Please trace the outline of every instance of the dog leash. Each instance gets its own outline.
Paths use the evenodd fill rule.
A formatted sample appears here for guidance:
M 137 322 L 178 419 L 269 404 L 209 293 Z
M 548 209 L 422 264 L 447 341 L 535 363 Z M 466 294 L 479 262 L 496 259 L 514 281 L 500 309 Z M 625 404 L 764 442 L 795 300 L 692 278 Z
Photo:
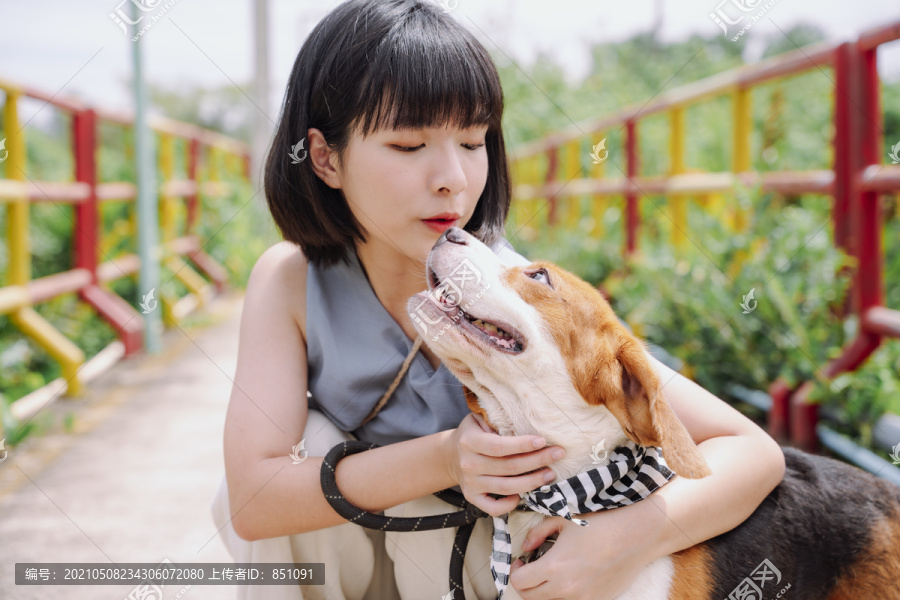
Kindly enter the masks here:
M 572 514 L 582 514 L 629 505 L 644 499 L 675 475 L 668 468 L 659 448 L 639 446 L 629 441 L 611 451 L 609 464 L 579 473 L 565 480 L 543 486 L 524 495 L 524 508 L 550 516 L 559 516 L 581 525 L 588 525 L 587 521 L 573 518 Z M 325 498 L 336 512 L 347 520 L 371 529 L 405 532 L 458 527 L 451 558 L 449 580 L 451 592 L 459 591 L 459 600 L 465 600 L 463 585 L 463 570 L 466 551 L 476 520 L 490 515 L 468 502 L 462 494 L 450 488 L 434 493 L 438 498 L 463 510 L 424 517 L 396 518 L 367 512 L 351 504 L 339 490 L 336 481 L 336 464 L 346 456 L 381 446 L 377 443 L 353 440 L 343 442 L 330 449 L 323 462 L 320 479 Z M 491 570 L 498 592 L 497 600 L 502 600 L 508 582 L 512 557 L 507 514 L 493 518 L 494 528 L 492 539 Z M 419 335 L 392 384 L 363 422 L 367 422 L 383 407 L 398 385 L 423 341 Z M 555 543 L 555 536 L 547 538 L 542 545 L 523 556 L 526 564 L 541 557 Z
M 321 485 L 326 499 L 335 511 L 349 521 L 371 529 L 402 532 L 421 531 L 458 527 L 454 542 L 449 575 L 450 588 L 459 592 L 456 600 L 465 600 L 462 582 L 465 553 L 476 521 L 481 518 L 490 516 L 473 504 L 469 503 L 461 493 L 449 488 L 433 493 L 439 498 L 449 504 L 459 507 L 460 511 L 422 517 L 399 518 L 370 513 L 355 506 L 346 500 L 338 488 L 335 474 L 337 464 L 343 457 L 381 446 L 380 444 L 358 440 L 344 441 L 330 450 L 324 460 L 321 472 Z
M 465 600 L 463 585 L 463 570 L 465 554 L 475 523 L 478 519 L 491 516 L 467 501 L 463 495 L 450 488 L 433 493 L 440 499 L 463 510 L 455 512 L 423 517 L 397 518 L 367 512 L 351 504 L 339 490 L 336 481 L 336 468 L 339 461 L 347 456 L 382 446 L 378 443 L 352 440 L 337 445 L 328 452 L 322 466 L 320 479 L 325 498 L 338 514 L 349 521 L 371 529 L 402 532 L 421 531 L 458 527 L 450 563 L 449 581 L 451 590 L 459 592 L 456 600 Z M 381 410 L 396 389 L 424 340 L 422 336 L 418 335 L 400 370 L 392 383 L 360 426 L 368 422 Z
M 372 419 L 381 409 L 386 403 L 397 387 L 405 374 L 413 358 L 420 348 L 425 339 L 419 333 L 409 353 L 403 363 L 400 370 L 394 380 L 385 393 L 379 400 L 372 410 L 360 424 L 360 427 Z

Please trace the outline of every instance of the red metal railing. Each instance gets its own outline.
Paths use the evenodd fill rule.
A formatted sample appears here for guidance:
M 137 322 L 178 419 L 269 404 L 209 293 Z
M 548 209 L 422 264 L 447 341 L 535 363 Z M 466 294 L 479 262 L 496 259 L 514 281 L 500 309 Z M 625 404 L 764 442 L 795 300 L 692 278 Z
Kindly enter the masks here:
M 815 44 L 757 64 L 740 67 L 664 93 L 642 106 L 633 106 L 527 145 L 514 152 L 513 168 L 519 182 L 514 191 L 514 209 L 535 216 L 543 199 L 548 201 L 547 222 L 557 224 L 557 203 L 566 198 L 577 211 L 576 199 L 589 194 L 601 205 L 610 196 L 621 196 L 624 201 L 624 251 L 627 257 L 636 251 L 641 220 L 639 199 L 644 194 L 664 194 L 671 200 L 671 216 L 678 231 L 687 231 L 686 212 L 680 207 L 684 195 L 731 192 L 737 182 L 782 194 L 819 193 L 833 196 L 832 218 L 835 244 L 857 259 L 849 307 L 859 319 L 859 336 L 824 370 L 830 377 L 858 367 L 886 337 L 900 338 L 900 311 L 885 308 L 881 248 L 883 229 L 878 208 L 878 194 L 900 192 L 900 165 L 882 164 L 881 119 L 876 54 L 878 46 L 900 38 L 900 22 L 865 32 L 852 42 Z M 752 171 L 750 141 L 752 122 L 750 106 L 752 87 L 822 67 L 833 67 L 836 77 L 834 88 L 834 158 L 833 169 L 760 173 Z M 723 173 L 686 173 L 684 165 L 684 108 L 721 95 L 731 95 L 733 114 L 732 169 Z M 769 432 L 778 439 L 811 450 L 817 449 L 817 405 L 807 401 L 813 384 L 808 382 L 792 390 L 779 381 L 769 387 L 774 404 L 769 414 Z M 664 112 L 670 113 L 670 175 L 641 177 L 637 146 L 639 122 L 647 117 Z M 624 130 L 624 178 L 604 177 L 602 164 L 593 166 L 593 172 L 585 178 L 579 157 L 586 136 L 591 144 L 613 128 Z M 741 214 L 732 207 L 733 220 L 740 224 Z
M 0 179 L 0 201 L 7 209 L 9 262 L 6 285 L 0 288 L 0 314 L 10 314 L 10 320 L 60 362 L 70 395 L 80 394 L 81 388 L 78 372 L 85 359 L 82 351 L 33 310 L 32 306 L 66 293 L 77 293 L 81 299 L 90 304 L 118 333 L 126 355 L 139 351 L 143 345 L 143 319 L 137 310 L 102 284 L 136 273 L 140 267 L 139 257 L 130 253 L 100 262 L 99 252 L 107 232 L 101 231 L 101 203 L 114 201 L 135 202 L 137 187 L 129 181 L 100 182 L 97 158 L 99 152 L 98 129 L 100 120 L 127 128 L 133 124 L 130 116 L 99 110 L 28 87 L 0 81 L 0 88 L 5 92 L 4 123 L 8 154 L 5 179 Z M 230 186 L 219 179 L 223 169 L 249 176 L 249 154 L 243 143 L 211 131 L 167 119 L 154 119 L 150 127 L 157 133 L 160 182 L 159 188 L 163 259 L 178 270 L 177 277 L 191 292 L 182 299 L 160 298 L 163 309 L 174 321 L 212 294 L 206 280 L 181 258 L 189 258 L 219 292 L 226 287 L 227 272 L 203 251 L 196 229 L 203 200 L 228 193 Z M 37 182 L 28 174 L 24 134 L 18 114 L 20 100 L 23 96 L 45 102 L 71 116 L 74 182 Z M 29 232 L 29 205 L 38 202 L 73 204 L 73 265 L 69 270 L 32 280 Z M 175 143 L 179 138 L 185 146 L 185 180 L 174 180 Z M 179 199 L 185 200 L 187 216 L 183 231 L 177 231 L 173 216 Z M 131 236 L 135 236 L 136 217 L 131 218 Z

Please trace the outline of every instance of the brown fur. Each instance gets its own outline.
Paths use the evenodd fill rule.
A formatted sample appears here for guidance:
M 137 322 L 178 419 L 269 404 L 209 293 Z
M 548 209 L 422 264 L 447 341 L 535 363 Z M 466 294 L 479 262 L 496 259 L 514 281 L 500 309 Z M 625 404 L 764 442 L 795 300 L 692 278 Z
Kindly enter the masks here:
M 711 570 L 711 560 L 706 545 L 697 545 L 671 555 L 674 568 L 674 576 L 668 600 L 708 600 L 712 597 L 713 585 L 710 574 Z
M 471 412 L 475 413 L 481 416 L 484 421 L 493 429 L 496 430 L 496 428 L 489 420 L 486 412 L 481 407 L 478 402 L 477 396 L 467 386 L 463 386 L 464 395 L 468 406 Z
M 663 396 L 658 378 L 643 349 L 642 343 L 623 327 L 609 304 L 597 290 L 573 274 L 549 262 L 537 260 L 530 270 L 545 268 L 557 293 L 523 275 L 518 270 L 509 270 L 505 282 L 541 314 L 570 371 L 572 382 L 588 404 L 606 406 L 616 417 L 631 440 L 640 445 L 662 447 L 667 463 L 679 475 L 688 478 L 702 478 L 712 473 L 690 436 Z
M 873 539 L 867 552 L 855 560 L 849 572 L 837 582 L 834 592 L 829 596 L 828 600 L 859 600 L 869 598 L 883 600 L 900 600 L 900 582 L 886 583 L 892 581 L 900 571 L 900 555 L 895 541 L 900 540 L 900 511 L 895 511 L 890 517 L 872 524 Z

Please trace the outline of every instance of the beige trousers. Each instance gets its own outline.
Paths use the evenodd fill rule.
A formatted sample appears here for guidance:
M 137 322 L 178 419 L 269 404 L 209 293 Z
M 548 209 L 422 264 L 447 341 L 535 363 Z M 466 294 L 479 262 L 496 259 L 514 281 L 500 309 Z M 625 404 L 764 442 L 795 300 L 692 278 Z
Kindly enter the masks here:
M 221 538 L 235 562 L 274 562 L 325 563 L 325 585 L 285 586 L 235 586 L 238 600 L 442 600 L 449 592 L 449 565 L 456 528 L 414 532 L 383 532 L 348 523 L 306 533 L 248 542 L 237 535 L 231 525 L 226 483 L 224 477 L 211 508 Z M 497 594 L 490 569 L 492 521 L 483 517 L 476 524 L 469 542 L 464 565 L 464 591 L 468 600 L 495 600 Z M 355 439 L 351 434 L 341 431 L 319 411 L 311 409 L 303 437 L 308 456 L 325 456 L 330 449 L 343 441 Z M 396 517 L 413 517 L 454 512 L 460 509 L 430 495 L 387 509 L 383 514 Z

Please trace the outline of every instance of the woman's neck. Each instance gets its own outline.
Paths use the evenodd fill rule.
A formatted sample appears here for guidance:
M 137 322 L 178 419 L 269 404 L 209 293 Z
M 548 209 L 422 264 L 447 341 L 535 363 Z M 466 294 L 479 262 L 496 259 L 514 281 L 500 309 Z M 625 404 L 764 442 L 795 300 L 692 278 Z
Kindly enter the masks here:
M 378 299 L 389 313 L 406 329 L 408 318 L 406 319 L 408 299 L 428 287 L 425 278 L 425 260 L 407 256 L 395 249 L 380 248 L 369 244 L 364 246 L 357 246 L 356 251 L 361 267 Z M 408 322 L 411 331 L 412 324 Z

